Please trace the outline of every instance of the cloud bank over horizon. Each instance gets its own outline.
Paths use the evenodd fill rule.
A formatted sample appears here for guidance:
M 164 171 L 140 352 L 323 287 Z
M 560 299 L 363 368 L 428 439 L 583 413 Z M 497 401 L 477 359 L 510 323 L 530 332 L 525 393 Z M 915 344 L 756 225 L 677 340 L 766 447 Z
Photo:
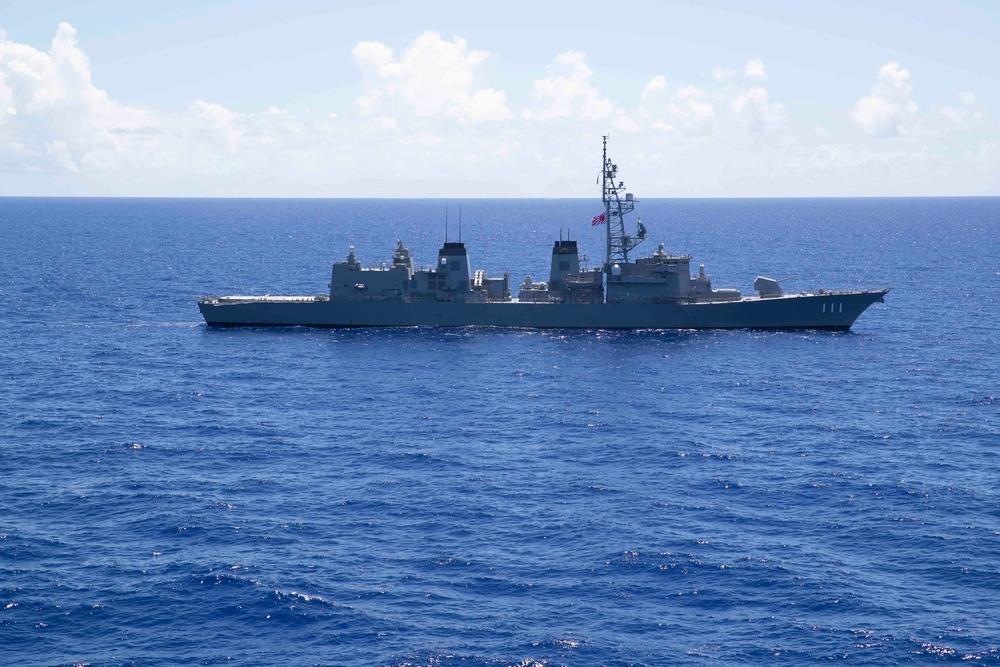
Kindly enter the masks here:
M 800 108 L 782 96 L 781 73 L 769 72 L 763 59 L 748 53 L 743 62 L 706 63 L 700 80 L 676 80 L 666 68 L 627 95 L 602 92 L 598 76 L 583 50 L 557 52 L 516 90 L 504 90 L 488 76 L 503 64 L 502 55 L 475 48 L 464 38 L 424 30 L 403 46 L 360 40 L 350 51 L 362 93 L 346 108 L 294 112 L 276 107 L 251 111 L 231 109 L 211 98 L 188 100 L 172 110 L 129 106 L 93 83 L 92 67 L 72 25 L 62 22 L 45 49 L 21 44 L 0 31 L 0 194 L 16 195 L 30 180 L 34 193 L 63 194 L 58 188 L 74 182 L 90 194 L 153 196 L 504 197 L 593 196 L 602 134 L 612 134 L 611 151 L 622 163 L 631 188 L 644 196 L 765 196 L 1000 195 L 1000 126 L 972 91 L 955 90 L 954 99 L 918 103 L 919 75 L 895 60 L 872 64 L 868 80 L 858 81 L 856 98 L 842 100 L 830 115 L 837 121 L 820 126 L 804 121 Z M 315 86 L 332 85 L 323 81 L 318 63 Z

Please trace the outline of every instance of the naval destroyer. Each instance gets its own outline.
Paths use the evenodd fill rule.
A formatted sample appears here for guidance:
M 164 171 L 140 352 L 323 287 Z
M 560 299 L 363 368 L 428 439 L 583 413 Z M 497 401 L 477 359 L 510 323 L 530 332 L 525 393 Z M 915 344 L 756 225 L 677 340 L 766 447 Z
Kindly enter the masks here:
M 472 270 L 464 243 L 445 241 L 433 268 L 417 269 L 410 251 L 399 241 L 389 268 L 363 268 L 351 246 L 347 259 L 333 264 L 329 292 L 313 296 L 229 296 L 201 298 L 198 306 L 208 324 L 218 326 L 299 326 L 322 327 L 459 326 L 595 329 L 805 329 L 847 330 L 873 302 L 881 302 L 888 289 L 785 293 L 779 280 L 758 276 L 754 282 L 755 295 L 744 296 L 737 289 L 715 289 L 703 266 L 692 276 L 689 255 L 674 255 L 660 247 L 648 257 L 631 257 L 636 247 L 646 240 L 647 230 L 639 218 L 634 228 L 626 225 L 626 216 L 634 211 L 637 201 L 618 178 L 618 166 L 607 157 L 607 140 L 604 136 L 600 174 L 604 211 L 591 222 L 606 226 L 605 260 L 600 268 L 586 269 L 574 240 L 555 240 L 548 282 L 536 282 L 527 276 L 513 297 L 509 272 L 501 277 L 487 277 L 483 270 Z

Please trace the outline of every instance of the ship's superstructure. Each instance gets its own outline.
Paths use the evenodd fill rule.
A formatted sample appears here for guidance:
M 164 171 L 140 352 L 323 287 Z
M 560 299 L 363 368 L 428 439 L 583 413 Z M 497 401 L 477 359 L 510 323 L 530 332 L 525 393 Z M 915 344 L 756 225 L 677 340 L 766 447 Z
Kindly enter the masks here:
M 472 271 L 465 243 L 445 241 L 434 267 L 415 270 L 413 257 L 402 241 L 398 241 L 390 268 L 362 268 L 352 245 L 346 260 L 333 264 L 328 294 L 313 296 L 246 296 L 206 297 L 198 303 L 208 324 L 232 326 L 466 326 L 470 325 L 557 328 L 810 328 L 847 330 L 872 302 L 881 301 L 889 289 L 785 294 L 778 280 L 758 276 L 753 285 L 758 295 L 745 297 L 736 289 L 714 289 L 703 265 L 692 276 L 689 255 L 668 254 L 662 244 L 650 256 L 632 259 L 629 254 L 646 239 L 647 231 L 640 219 L 631 234 L 625 219 L 638 202 L 618 178 L 618 166 L 607 157 L 607 137 L 604 138 L 600 179 L 604 211 L 593 223 L 607 225 L 604 266 L 590 269 L 579 253 L 577 241 L 562 238 L 554 243 L 548 282 L 536 282 L 527 275 L 516 298 L 511 295 L 510 274 L 488 278 L 483 270 Z
M 350 247 L 347 259 L 333 264 L 331 276 L 329 299 L 335 300 L 386 301 L 479 302 L 510 301 L 509 274 L 499 278 L 486 278 L 482 269 L 471 274 L 468 253 L 463 242 L 445 242 L 438 255 L 438 263 L 432 268 L 415 270 L 412 256 L 402 241 L 398 240 L 391 268 L 363 268 L 355 256 L 354 246 Z

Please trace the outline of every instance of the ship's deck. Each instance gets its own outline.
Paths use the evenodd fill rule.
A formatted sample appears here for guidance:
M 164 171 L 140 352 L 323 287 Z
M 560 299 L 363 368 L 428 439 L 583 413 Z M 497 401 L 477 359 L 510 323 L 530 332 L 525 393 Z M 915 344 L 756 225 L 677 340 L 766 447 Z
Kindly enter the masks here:
M 212 303 L 220 305 L 231 305 L 247 303 L 305 303 L 329 300 L 326 295 L 310 296 L 286 295 L 278 295 L 274 296 L 270 295 L 259 296 L 247 295 L 231 295 L 233 296 L 211 297 L 205 297 L 201 302 L 208 303 Z
M 268 304 L 314 303 L 329 301 L 329 297 L 324 294 L 312 296 L 300 295 L 233 295 L 217 297 L 204 297 L 200 302 L 220 306 L 244 304 Z M 840 296 L 876 292 L 888 293 L 889 289 L 884 288 L 879 290 L 818 290 L 814 292 L 804 292 L 764 297 L 747 295 L 737 299 L 706 299 L 695 301 L 677 300 L 678 305 L 705 305 L 722 303 L 768 301 L 800 298 Z M 479 303 L 534 305 L 567 305 L 557 301 L 521 301 L 515 297 L 505 301 L 475 302 Z M 358 297 L 354 300 L 377 301 L 383 300 L 373 297 Z

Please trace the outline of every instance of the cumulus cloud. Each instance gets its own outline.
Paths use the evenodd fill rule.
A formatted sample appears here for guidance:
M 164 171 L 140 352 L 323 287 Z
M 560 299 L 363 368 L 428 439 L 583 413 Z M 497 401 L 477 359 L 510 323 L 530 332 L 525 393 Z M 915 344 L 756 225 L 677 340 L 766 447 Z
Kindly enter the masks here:
M 217 130 L 224 139 L 229 148 L 235 148 L 243 132 L 233 124 L 238 118 L 238 114 L 217 103 L 207 103 L 199 99 L 191 107 L 199 117 L 207 121 L 213 129 Z
M 897 137 L 911 134 L 914 128 L 913 124 L 917 111 L 917 105 L 910 97 L 912 90 L 909 71 L 902 69 L 898 62 L 890 61 L 880 68 L 877 80 L 869 95 L 860 99 L 849 115 L 863 131 L 874 137 Z
M 199 141 L 210 140 L 224 146 L 232 151 L 242 146 L 247 147 L 264 144 L 274 144 L 289 137 L 302 134 L 308 131 L 305 126 L 311 122 L 313 126 L 311 130 L 322 128 L 322 122 L 331 122 L 337 115 L 315 118 L 309 116 L 301 117 L 279 108 L 273 107 L 261 112 L 253 113 L 239 113 L 231 110 L 218 103 L 204 101 L 199 99 L 191 107 L 196 121 L 175 129 L 182 133 L 189 131 Z
M 983 172 L 991 175 L 995 174 L 995 170 L 1000 163 L 1000 140 L 995 141 L 981 140 L 975 152 L 969 152 L 969 156 L 973 158 L 983 169 Z
M 578 118 L 588 120 L 598 120 L 611 116 L 615 110 L 614 104 L 608 99 L 601 97 L 599 91 L 591 82 L 593 71 L 587 66 L 584 54 L 577 52 L 566 52 L 557 55 L 555 66 L 550 67 L 547 76 L 534 82 L 532 88 L 534 104 L 523 112 L 525 119 L 544 120 L 559 118 Z
M 733 111 L 737 118 L 753 132 L 760 133 L 770 133 L 782 129 L 787 124 L 788 114 L 786 107 L 780 103 L 771 103 L 768 98 L 768 93 L 766 89 L 759 86 L 755 86 L 738 95 L 731 105 Z
M 466 112 L 469 120 L 475 122 L 504 120 L 513 117 L 506 105 L 506 97 L 504 92 L 489 88 L 478 90 L 471 98 L 468 103 Z
M 980 126 L 986 118 L 986 108 L 977 103 L 976 96 L 970 92 L 959 92 L 959 105 L 955 106 L 947 105 L 941 107 L 940 114 L 951 126 L 957 129 L 970 129 Z
M 697 135 L 708 134 L 713 130 L 715 118 L 715 108 L 704 91 L 693 85 L 684 86 L 671 93 L 665 76 L 659 75 L 652 78 L 645 86 L 640 97 L 639 115 L 648 120 L 653 128 L 665 132 L 681 132 Z
M 47 51 L 14 42 L 0 32 L 0 105 L 3 109 L 0 133 L 7 134 L 5 144 L 27 146 L 30 153 L 40 158 L 47 156 L 50 160 L 32 163 L 32 168 L 64 170 L 73 172 L 84 169 L 113 169 L 121 166 L 123 157 L 141 137 L 138 133 L 155 131 L 157 123 L 145 112 L 122 105 L 111 99 L 107 92 L 93 85 L 89 60 L 77 43 L 75 30 L 69 23 L 60 23 Z M 23 159 L 24 151 L 16 151 L 15 161 Z
M 96 194 L 284 196 L 582 196 L 592 195 L 590 166 L 602 132 L 615 134 L 615 155 L 635 155 L 636 177 L 650 179 L 643 189 L 663 194 L 663 182 L 673 183 L 671 193 L 783 195 L 788 193 L 837 194 L 852 192 L 910 194 L 920 192 L 995 194 L 1000 148 L 995 123 L 972 93 L 960 93 L 957 100 L 935 108 L 933 132 L 913 132 L 918 118 L 908 73 L 893 62 L 883 67 L 873 89 L 850 112 L 860 127 L 873 136 L 917 135 L 913 142 L 857 142 L 857 134 L 835 127 L 791 126 L 785 106 L 769 98 L 763 62 L 750 58 L 742 69 L 704 69 L 700 85 L 675 84 L 658 74 L 619 101 L 602 96 L 583 52 L 558 53 L 542 77 L 519 84 L 529 101 L 523 108 L 510 109 L 506 94 L 483 79 L 482 69 L 491 56 L 457 36 L 449 40 L 427 31 L 399 51 L 377 41 L 359 42 L 352 52 L 363 88 L 352 109 L 293 112 L 278 108 L 242 110 L 221 99 L 190 99 L 173 110 L 134 108 L 120 102 L 91 82 L 91 66 L 70 25 L 61 23 L 51 43 L 38 48 L 13 42 L 0 32 L 0 171 L 28 172 L 41 193 L 54 172 Z M 26 181 L 9 177 L 0 179 L 0 192 L 9 193 Z M 747 141 L 747 133 L 770 139 L 781 136 L 789 141 Z M 950 174 L 954 188 L 942 189 L 942 174 Z M 958 132 L 977 130 L 956 142 Z
M 78 167 L 71 155 L 68 144 L 62 141 L 46 141 L 45 144 L 46 151 L 55 161 L 62 168 L 69 172 L 78 172 Z
M 749 59 L 745 65 L 744 76 L 750 79 L 764 81 L 768 79 L 762 59 Z
M 662 95 L 668 90 L 668 83 L 665 75 L 657 75 L 652 78 L 644 87 L 640 97 L 640 109 L 643 114 L 647 116 L 651 115 L 650 107 L 655 107 L 658 102 L 662 100 Z
M 368 80 L 368 90 L 355 102 L 358 110 L 366 114 L 372 112 L 376 105 L 399 101 L 417 116 L 424 117 L 439 115 L 455 118 L 462 122 L 480 122 L 510 118 L 511 114 L 506 105 L 506 93 L 490 88 L 475 89 L 476 70 L 489 56 L 488 52 L 480 50 L 469 50 L 467 41 L 457 36 L 450 41 L 444 40 L 437 32 L 427 31 L 420 35 L 397 58 L 392 48 L 379 42 L 367 41 L 358 43 L 351 53 Z
M 711 131 L 715 117 L 715 108 L 708 100 L 704 91 L 693 85 L 689 85 L 680 88 L 674 95 L 671 102 L 667 107 L 668 114 L 673 118 L 686 130 L 695 134 L 703 134 Z
M 615 128 L 627 133 L 637 134 L 642 132 L 642 126 L 623 109 L 620 109 L 616 111 L 613 123 Z
M 737 70 L 729 68 L 725 68 L 718 66 L 713 66 L 709 72 L 709 74 L 714 81 L 725 81 L 734 77 L 738 74 Z

